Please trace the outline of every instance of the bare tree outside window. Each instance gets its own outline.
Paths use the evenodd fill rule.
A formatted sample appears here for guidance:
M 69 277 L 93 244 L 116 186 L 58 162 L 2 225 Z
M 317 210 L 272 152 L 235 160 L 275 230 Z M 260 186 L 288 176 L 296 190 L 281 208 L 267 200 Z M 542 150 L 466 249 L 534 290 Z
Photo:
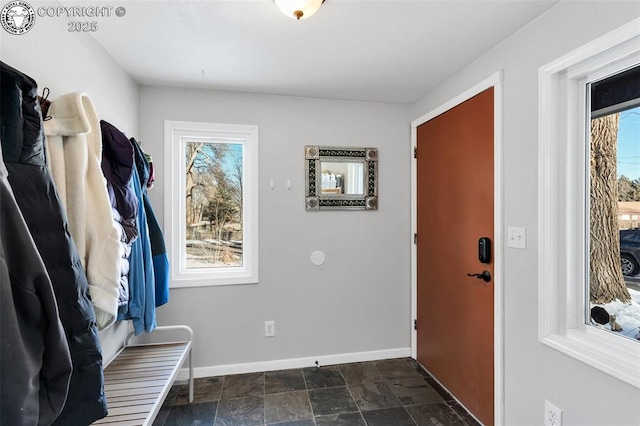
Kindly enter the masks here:
M 640 106 L 592 118 L 590 122 L 590 151 L 589 164 L 590 187 L 589 232 L 590 236 L 589 271 L 589 303 L 591 324 L 599 326 L 628 338 L 640 341 Z
M 186 265 L 187 269 L 243 266 L 242 181 L 242 171 L 243 157 L 242 145 L 224 142 L 186 142 L 185 147 L 185 169 L 186 173 L 185 206 Z
M 590 158 L 591 186 L 590 232 L 591 236 L 590 253 L 590 277 L 591 299 L 593 303 L 607 303 L 617 299 L 623 302 L 628 302 L 630 298 L 620 266 L 620 243 L 618 219 L 619 215 L 618 201 L 619 197 L 617 173 L 617 138 L 619 122 L 619 112 L 591 120 L 591 154 Z

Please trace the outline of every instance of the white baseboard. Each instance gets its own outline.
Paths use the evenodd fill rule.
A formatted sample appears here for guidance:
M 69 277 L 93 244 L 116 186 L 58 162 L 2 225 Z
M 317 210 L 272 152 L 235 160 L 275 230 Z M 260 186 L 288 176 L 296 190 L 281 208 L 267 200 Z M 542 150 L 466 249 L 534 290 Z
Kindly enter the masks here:
M 411 348 L 397 348 L 393 349 L 343 354 L 326 355 L 314 357 L 299 358 L 236 364 L 219 365 L 194 368 L 194 377 L 198 378 L 267 371 L 272 371 L 296 368 L 314 367 L 317 361 L 319 366 L 342 364 L 347 363 L 372 361 L 388 359 L 410 357 L 411 355 Z M 188 368 L 182 368 L 179 373 L 176 381 L 184 382 L 188 380 Z

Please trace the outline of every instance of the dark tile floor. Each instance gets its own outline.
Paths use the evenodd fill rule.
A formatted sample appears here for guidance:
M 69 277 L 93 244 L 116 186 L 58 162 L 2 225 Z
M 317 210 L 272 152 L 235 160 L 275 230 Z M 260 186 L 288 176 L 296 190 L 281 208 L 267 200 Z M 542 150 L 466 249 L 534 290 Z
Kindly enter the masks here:
M 474 426 L 479 424 L 411 358 L 389 360 L 267 372 L 195 379 L 195 402 L 188 404 L 188 385 L 177 385 L 172 388 L 153 425 L 159 426 L 207 425 L 224 426 L 278 425 L 285 426 L 342 426 L 465 425 Z

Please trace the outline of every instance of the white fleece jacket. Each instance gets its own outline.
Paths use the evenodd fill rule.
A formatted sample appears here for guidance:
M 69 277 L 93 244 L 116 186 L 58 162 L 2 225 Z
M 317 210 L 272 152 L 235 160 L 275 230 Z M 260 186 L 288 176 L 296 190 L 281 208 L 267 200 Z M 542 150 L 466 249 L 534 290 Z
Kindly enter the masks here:
M 121 248 L 118 229 L 114 225 L 105 179 L 101 168 L 102 150 L 102 140 L 99 120 L 91 100 L 86 93 L 78 93 L 65 94 L 52 102 L 48 114 L 54 118 L 44 121 L 48 162 L 60 199 L 67 212 L 70 233 L 76 245 L 83 266 L 86 272 L 91 296 L 95 309 L 98 328 L 103 329 L 111 325 L 116 319 L 118 306 Z

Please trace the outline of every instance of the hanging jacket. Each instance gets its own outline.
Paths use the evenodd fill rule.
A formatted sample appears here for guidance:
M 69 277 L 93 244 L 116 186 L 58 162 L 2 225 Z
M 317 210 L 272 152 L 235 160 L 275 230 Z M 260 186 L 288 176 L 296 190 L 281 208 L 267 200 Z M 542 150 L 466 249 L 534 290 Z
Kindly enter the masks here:
M 91 297 L 95 308 L 98 329 L 102 330 L 114 323 L 117 315 L 120 281 L 120 262 L 123 250 L 120 244 L 120 235 L 113 222 L 111 206 L 101 165 L 102 157 L 102 140 L 99 121 L 91 99 L 84 93 L 71 93 L 59 97 L 51 103 L 48 112 L 50 119 L 44 122 L 48 165 L 55 181 L 58 194 L 66 212 L 70 231 L 87 275 Z
M 0 61 L 0 138 L 4 160 L 9 175 L 8 179 L 19 207 L 50 277 L 72 360 L 73 369 L 66 402 L 62 412 L 53 423 L 59 425 L 87 425 L 107 414 L 103 382 L 102 354 L 98 337 L 94 309 L 90 298 L 87 280 L 74 244 L 68 231 L 68 224 L 47 165 L 44 149 L 41 112 L 37 98 L 37 85 L 34 80 Z
M 131 206 L 135 206 L 135 220 L 137 237 L 131 242 L 131 254 L 129 260 L 129 303 L 118 308 L 118 320 L 132 320 L 136 335 L 145 332 L 150 332 L 156 327 L 155 312 L 155 283 L 149 235 L 140 182 L 136 170 L 134 149 L 131 143 L 121 131 L 106 121 L 102 120 L 101 125 L 103 136 L 103 144 L 105 148 L 103 155 L 103 169 L 108 181 L 114 181 L 113 189 L 119 211 L 124 217 L 129 218 L 132 210 Z M 131 176 L 126 187 L 122 184 Z M 125 206 L 124 210 L 120 209 L 121 204 Z
M 131 186 L 134 164 L 134 153 L 133 148 L 127 138 L 116 128 L 106 121 L 102 120 L 100 124 L 103 148 L 102 153 L 102 171 L 106 180 L 108 196 L 112 210 L 112 217 L 119 232 L 122 255 L 119 262 L 120 271 L 119 282 L 118 315 L 128 305 L 130 294 L 128 278 L 130 265 L 131 244 L 138 236 L 136 217 L 138 209 L 138 201 Z
M 113 220 L 114 225 L 118 230 L 122 256 L 119 260 L 119 271 L 120 275 L 119 280 L 120 288 L 119 286 L 118 309 L 128 304 L 129 298 L 129 286 L 128 282 L 129 266 L 129 260 L 131 252 L 131 243 L 127 242 L 127 238 L 125 230 L 121 223 L 122 219 L 115 206 L 115 199 L 112 195 L 112 188 L 109 186 L 109 196 L 112 204 L 111 205 Z
M 50 425 L 63 409 L 67 393 L 72 368 L 68 345 L 59 319 L 56 301 L 48 274 L 17 204 L 7 178 L 7 173 L 0 150 L 0 238 L 0 420 L 4 424 L 16 426 Z
M 134 149 L 136 169 L 139 177 L 148 227 L 152 255 L 155 284 L 155 306 L 158 307 L 168 302 L 169 294 L 169 262 L 163 234 L 146 191 L 153 185 L 151 164 L 138 142 L 132 137 L 130 141 Z
M 121 223 L 127 236 L 126 241 L 130 243 L 138 236 L 138 230 L 136 222 L 139 201 L 130 185 L 134 167 L 134 150 L 126 136 L 115 127 L 102 119 L 100 125 L 102 136 L 103 149 L 102 154 L 102 170 L 108 184 L 111 188 L 109 195 L 113 197 L 115 206 L 121 217 Z
M 134 167 L 131 185 L 139 201 L 137 220 L 140 235 L 132 244 L 129 274 L 129 302 L 127 306 L 120 308 L 118 319 L 132 319 L 135 335 L 154 330 L 156 326 L 155 309 L 155 280 L 149 234 L 139 178 Z

